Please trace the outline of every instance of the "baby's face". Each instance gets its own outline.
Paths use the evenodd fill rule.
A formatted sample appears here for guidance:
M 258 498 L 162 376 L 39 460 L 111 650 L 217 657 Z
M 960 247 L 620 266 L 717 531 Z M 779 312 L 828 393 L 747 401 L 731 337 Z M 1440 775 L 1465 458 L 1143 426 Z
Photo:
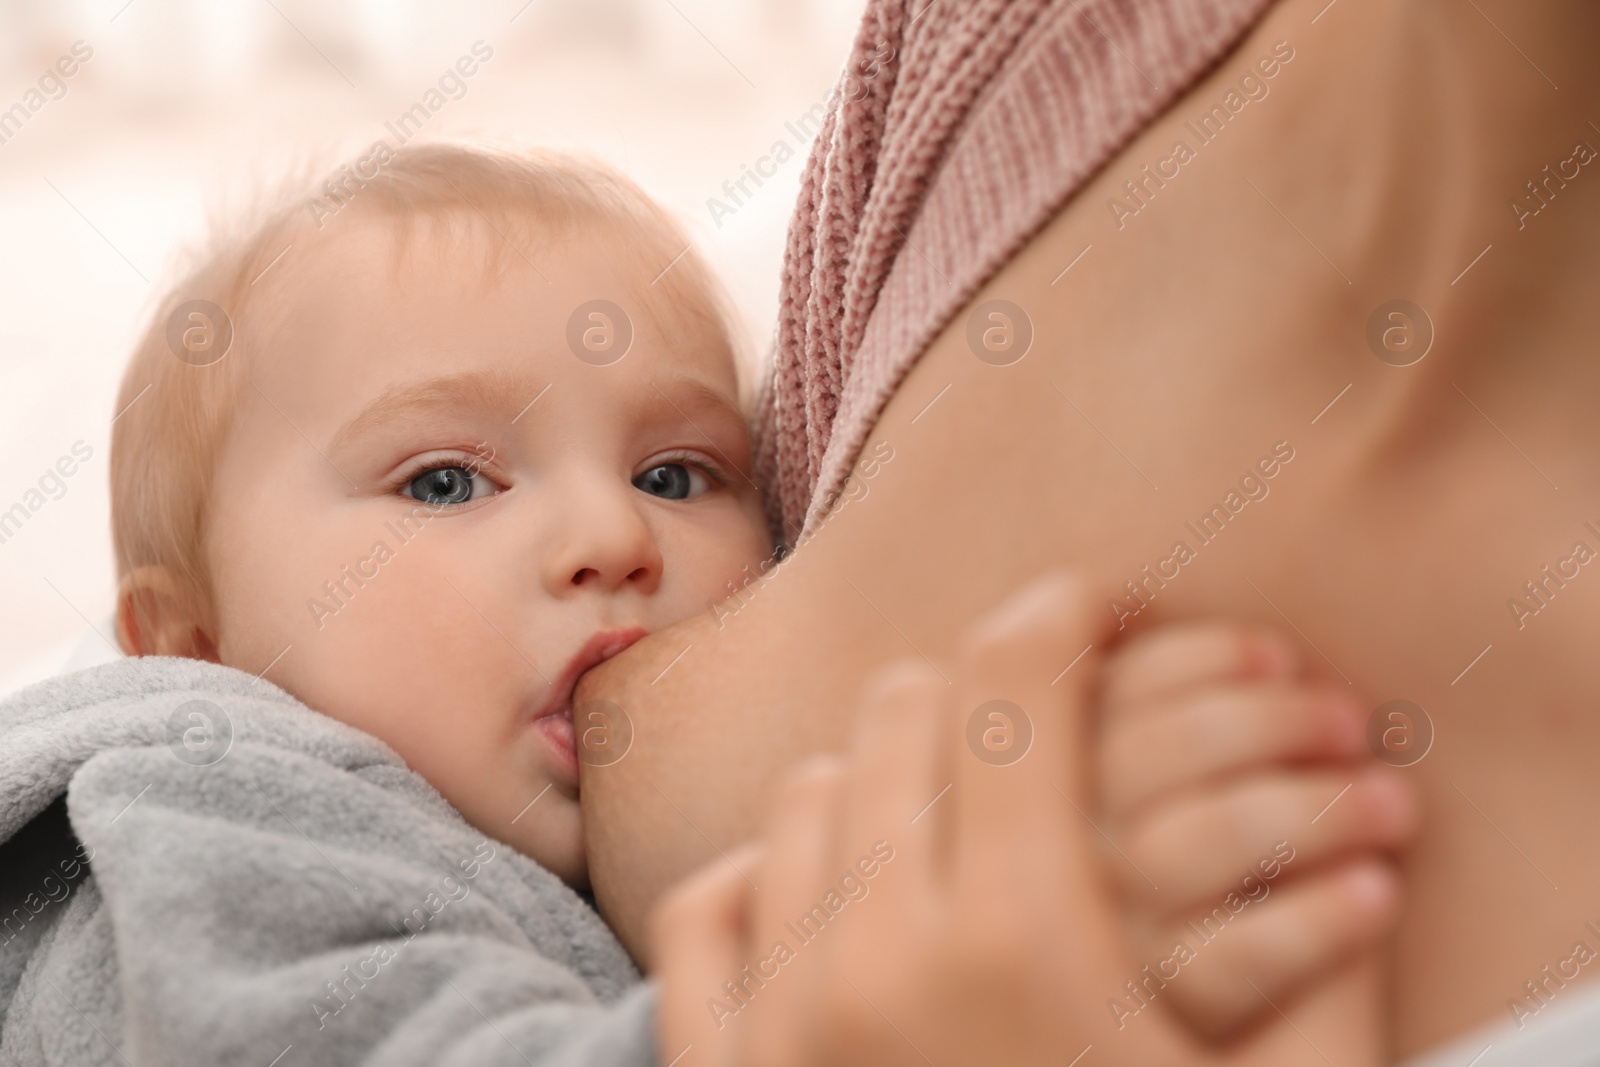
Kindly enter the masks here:
M 532 856 L 574 885 L 585 884 L 571 695 L 575 674 L 648 632 L 710 608 L 747 564 L 753 571 L 770 554 L 730 361 L 714 339 L 678 320 L 651 278 L 668 264 L 641 263 L 624 241 L 603 232 L 578 232 L 556 248 L 503 250 L 504 273 L 490 278 L 483 243 L 416 235 L 404 257 L 382 226 L 358 219 L 339 219 L 340 232 L 283 261 L 257 306 L 267 305 L 271 343 L 252 353 L 250 375 L 217 470 L 208 538 L 219 657 L 230 666 L 265 674 L 313 708 L 383 739 L 476 827 Z M 605 366 L 578 358 L 568 340 L 574 310 L 598 298 L 624 308 L 634 335 L 624 358 Z

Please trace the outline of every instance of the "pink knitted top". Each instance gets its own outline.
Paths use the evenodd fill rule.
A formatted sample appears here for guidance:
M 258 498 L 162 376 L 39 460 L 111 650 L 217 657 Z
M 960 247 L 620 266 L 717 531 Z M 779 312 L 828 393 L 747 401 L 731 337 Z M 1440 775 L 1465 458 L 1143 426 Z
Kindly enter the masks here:
M 788 235 L 775 355 L 760 388 L 754 428 L 756 464 L 776 542 L 791 547 L 808 538 L 841 487 L 882 408 L 924 349 L 971 296 L 1118 150 L 1225 54 L 1270 4 L 1269 0 L 870 0 L 847 67 L 811 154 Z

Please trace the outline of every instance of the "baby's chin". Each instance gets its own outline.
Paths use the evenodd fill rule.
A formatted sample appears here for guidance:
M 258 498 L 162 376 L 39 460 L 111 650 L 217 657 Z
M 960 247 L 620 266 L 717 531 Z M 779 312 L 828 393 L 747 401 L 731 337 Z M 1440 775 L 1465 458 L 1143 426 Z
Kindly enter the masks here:
M 491 827 L 478 826 L 546 868 L 575 890 L 585 891 L 590 887 L 581 812 L 575 791 L 570 795 L 552 784 L 537 800 L 503 825 L 500 835 Z
M 413 764 L 411 769 L 427 780 L 467 823 L 484 836 L 537 862 L 577 890 L 588 887 L 588 871 L 576 782 L 549 773 L 544 738 L 529 736 L 509 740 L 502 736 L 488 748 L 478 747 L 428 768 Z M 534 731 L 534 724 L 522 723 L 522 730 Z

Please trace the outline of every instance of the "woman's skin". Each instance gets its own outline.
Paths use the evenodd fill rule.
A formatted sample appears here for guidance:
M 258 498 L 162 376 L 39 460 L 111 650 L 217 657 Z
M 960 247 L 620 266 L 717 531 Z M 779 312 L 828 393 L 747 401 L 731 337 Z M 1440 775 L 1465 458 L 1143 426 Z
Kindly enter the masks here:
M 1436 735 L 1412 769 L 1424 794 L 1427 830 L 1406 858 L 1408 909 L 1391 951 L 1393 1054 L 1410 1055 L 1480 1024 L 1509 1019 L 1525 983 L 1569 956 L 1600 913 L 1600 857 L 1585 831 L 1600 799 L 1600 724 L 1591 713 L 1600 690 L 1600 566 L 1577 562 L 1576 542 L 1600 554 L 1600 424 L 1592 417 L 1600 380 L 1593 336 L 1595 280 L 1600 274 L 1600 157 L 1573 151 L 1579 141 L 1600 149 L 1599 7 L 1585 2 L 1289 0 L 1273 9 L 1225 62 L 1119 154 L 973 300 L 1008 299 L 1026 310 L 1036 335 L 1026 358 L 1002 368 L 974 358 L 960 313 L 915 365 L 873 430 L 862 456 L 894 454 L 790 561 L 746 599 L 653 635 L 585 676 L 577 699 L 608 699 L 628 710 L 637 734 L 627 759 L 585 772 L 582 794 L 594 889 L 608 919 L 638 952 L 649 906 L 672 880 L 752 835 L 781 771 L 806 753 L 843 747 L 858 687 L 874 666 L 910 653 L 940 664 L 965 623 L 1036 573 L 1065 562 L 1120 584 L 1167 559 L 1180 539 L 1195 553 L 1127 625 L 1213 616 L 1281 625 L 1329 679 L 1346 682 L 1374 705 L 1403 698 L 1424 708 Z M 1280 40 L 1295 51 L 1256 99 L 1119 228 L 1107 201 L 1164 156 Z M 1374 310 L 1395 298 L 1413 301 L 1431 317 L 1435 337 L 1424 359 L 1404 368 L 1376 358 L 1365 336 Z M 1294 454 L 1209 544 L 1188 529 L 1282 441 Z

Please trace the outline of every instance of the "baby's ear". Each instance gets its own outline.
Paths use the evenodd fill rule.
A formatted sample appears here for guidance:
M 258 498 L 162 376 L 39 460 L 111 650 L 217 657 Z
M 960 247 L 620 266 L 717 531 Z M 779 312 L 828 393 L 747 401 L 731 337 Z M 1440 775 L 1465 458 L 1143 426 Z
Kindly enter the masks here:
M 132 656 L 159 655 L 198 659 L 218 662 L 217 648 L 197 598 L 185 589 L 167 568 L 157 565 L 137 567 L 122 579 L 119 589 L 116 616 L 117 641 L 124 652 Z

